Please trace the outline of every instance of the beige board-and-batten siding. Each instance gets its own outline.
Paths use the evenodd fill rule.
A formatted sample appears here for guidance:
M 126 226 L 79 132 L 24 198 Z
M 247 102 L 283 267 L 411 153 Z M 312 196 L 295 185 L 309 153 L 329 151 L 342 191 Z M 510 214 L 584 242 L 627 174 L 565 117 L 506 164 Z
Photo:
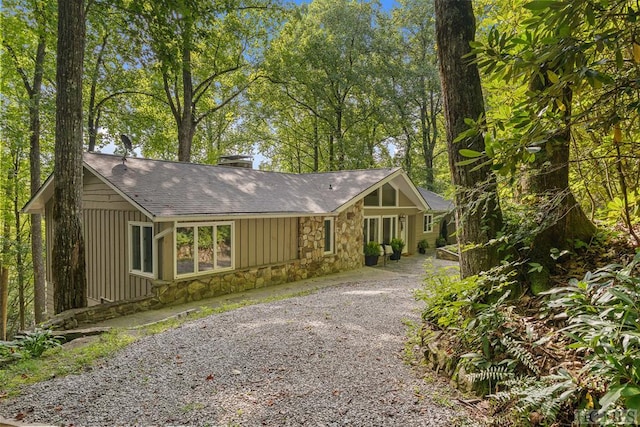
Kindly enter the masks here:
M 85 256 L 87 263 L 87 280 L 89 304 L 97 304 L 106 301 L 116 301 L 136 298 L 150 294 L 152 283 L 150 279 L 134 275 L 129 273 L 128 246 L 128 225 L 130 221 L 143 222 L 149 222 L 148 218 L 112 189 L 88 171 L 84 173 L 83 201 L 85 240 Z
M 235 265 L 236 269 L 287 262 L 298 258 L 298 217 L 288 218 L 259 218 L 235 220 Z
M 128 257 L 128 221 L 148 222 L 147 218 L 123 198 L 105 184 L 90 173 L 85 171 L 83 197 L 83 227 L 84 233 L 88 304 L 93 305 L 106 301 L 114 301 L 130 299 L 151 294 L 152 280 L 129 274 Z M 45 219 L 48 223 L 47 232 L 47 253 L 51 254 L 51 245 L 54 240 L 53 200 L 49 200 L 45 209 Z M 47 257 L 46 269 L 47 287 L 47 314 L 54 314 L 51 257 Z

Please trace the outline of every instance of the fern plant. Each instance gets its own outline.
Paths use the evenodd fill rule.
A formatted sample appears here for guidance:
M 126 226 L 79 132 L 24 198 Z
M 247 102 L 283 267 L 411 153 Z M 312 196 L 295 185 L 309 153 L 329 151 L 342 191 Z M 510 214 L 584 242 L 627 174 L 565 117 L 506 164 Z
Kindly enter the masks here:
M 600 413 L 604 414 L 609 409 L 619 406 L 629 408 L 640 408 L 640 321 L 640 279 L 637 275 L 637 270 L 640 265 L 640 252 L 626 267 L 619 265 L 610 265 L 600 269 L 593 273 L 587 273 L 581 281 L 572 280 L 569 287 L 552 290 L 546 293 L 554 298 L 548 304 L 551 309 L 568 313 L 567 326 L 564 331 L 574 342 L 571 347 L 585 352 L 587 361 L 584 370 L 591 376 L 605 379 L 609 385 L 605 394 L 599 399 Z

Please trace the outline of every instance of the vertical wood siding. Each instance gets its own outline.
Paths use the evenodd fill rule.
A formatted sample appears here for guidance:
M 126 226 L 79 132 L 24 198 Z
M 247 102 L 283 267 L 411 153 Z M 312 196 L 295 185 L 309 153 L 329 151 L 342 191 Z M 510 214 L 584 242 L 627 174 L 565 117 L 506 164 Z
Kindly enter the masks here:
M 128 257 L 128 222 L 133 221 L 145 222 L 146 218 L 140 212 L 132 211 L 85 209 L 84 214 L 85 240 L 87 267 L 88 297 L 98 304 L 102 298 L 112 301 L 126 300 L 149 294 L 151 290 L 151 280 L 129 274 Z
M 265 219 L 244 219 L 235 221 L 235 249 L 236 269 L 239 269 L 268 264 L 273 264 L 298 259 L 298 218 L 267 218 Z
M 102 298 L 112 301 L 119 301 L 147 295 L 151 292 L 151 280 L 141 277 L 129 274 L 128 255 L 128 225 L 129 221 L 148 222 L 147 218 L 123 198 L 91 173 L 85 171 L 83 197 L 85 241 L 87 268 L 88 296 L 93 303 L 100 303 Z

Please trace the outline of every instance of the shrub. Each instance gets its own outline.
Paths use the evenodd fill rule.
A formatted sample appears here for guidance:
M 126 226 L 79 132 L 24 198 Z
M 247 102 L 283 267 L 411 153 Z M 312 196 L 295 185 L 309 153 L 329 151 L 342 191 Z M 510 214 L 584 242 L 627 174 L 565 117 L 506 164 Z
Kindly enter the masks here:
M 60 346 L 63 338 L 58 336 L 54 336 L 51 330 L 45 329 L 35 328 L 34 331 L 24 333 L 17 336 L 15 342 L 21 353 L 26 354 L 32 357 L 39 357 L 48 349 Z
M 606 392 L 599 400 L 601 414 L 618 405 L 624 405 L 628 408 L 640 408 L 640 320 L 640 278 L 636 276 L 636 270 L 640 263 L 640 252 L 626 267 L 613 264 L 600 269 L 593 273 L 587 273 L 582 280 L 571 280 L 568 287 L 550 290 L 546 293 L 554 298 L 548 304 L 551 310 L 557 310 L 568 314 L 567 325 L 564 331 L 574 342 L 571 347 L 586 353 L 586 364 L 583 370 L 594 378 L 604 379 L 608 386 Z
M 393 238 L 390 243 L 391 246 L 394 252 L 402 252 L 405 246 L 405 244 L 403 240 L 399 238 Z
M 380 244 L 376 242 L 372 241 L 368 242 L 366 246 L 365 244 L 364 252 L 365 256 L 379 256 L 380 254 Z

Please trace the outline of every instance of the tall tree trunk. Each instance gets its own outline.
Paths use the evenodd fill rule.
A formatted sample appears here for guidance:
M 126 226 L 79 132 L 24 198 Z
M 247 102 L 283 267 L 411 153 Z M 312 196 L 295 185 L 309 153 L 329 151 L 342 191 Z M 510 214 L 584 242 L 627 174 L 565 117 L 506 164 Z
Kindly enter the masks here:
M 82 176 L 83 172 L 82 153 L 83 143 L 82 104 L 82 84 L 85 29 L 83 0 L 67 0 L 58 2 L 58 36 L 56 82 L 57 89 L 56 102 L 56 135 L 54 172 L 55 180 L 53 218 L 55 225 L 52 260 L 53 271 L 54 303 L 56 313 L 75 308 L 83 307 L 87 305 L 86 288 L 85 255 L 82 225 Z
M 104 35 L 101 43 L 91 79 L 91 84 L 88 109 L 87 114 L 87 128 L 89 136 L 88 149 L 89 153 L 95 151 L 95 147 L 97 140 L 97 135 L 100 116 L 100 112 L 96 105 L 96 94 L 100 68 L 102 65 L 104 52 L 108 39 L 109 34 L 108 33 Z
M 484 152 L 484 141 L 481 135 L 469 138 L 454 145 L 454 139 L 469 127 L 464 122 L 465 117 L 476 119 L 484 115 L 484 104 L 478 68 L 467 55 L 471 52 L 469 43 L 474 40 L 475 22 L 471 0 L 452 1 L 446 0 L 435 0 L 436 30 L 440 76 L 444 101 L 444 108 L 450 166 L 453 182 L 457 189 L 456 196 L 456 213 L 459 221 L 458 242 L 461 250 L 460 263 L 462 277 L 474 275 L 491 268 L 500 262 L 496 247 L 487 244 L 502 227 L 502 216 L 498 201 L 495 178 L 489 166 L 479 167 L 475 165 L 462 166 L 458 163 L 464 160 L 459 151 L 463 148 Z
M 319 170 L 320 138 L 318 126 L 318 118 L 316 114 L 313 117 L 313 172 L 318 172 Z
M 11 232 L 10 209 L 8 205 L 2 207 L 3 217 L 2 215 L 3 225 L 3 229 L 2 250 L 0 256 L 0 340 L 7 340 L 8 303 L 9 291 L 9 274 L 10 252 L 10 241 L 9 237 Z M 11 190 L 10 183 L 13 178 L 13 171 L 8 171 L 7 180 L 3 189 L 4 195 L 4 199 L 8 202 L 11 198 Z
M 33 86 L 30 94 L 31 100 L 29 111 L 30 115 L 30 188 L 31 196 L 35 195 L 41 185 L 40 133 L 41 129 L 40 116 L 40 103 L 44 70 L 44 62 L 46 51 L 46 39 L 45 30 L 41 29 L 37 48 Z M 45 317 L 46 305 L 45 282 L 45 273 L 43 251 L 42 226 L 42 219 L 40 214 L 32 214 L 30 219 L 31 247 L 34 281 L 34 315 L 36 324 L 42 322 Z
M 15 254 L 17 275 L 18 301 L 19 330 L 25 330 L 25 314 L 26 308 L 25 299 L 23 253 L 22 242 L 21 225 L 18 180 L 18 173 L 20 165 L 19 155 L 15 158 L 14 169 L 15 172 L 13 190 L 13 206 L 14 222 L 16 231 L 15 240 L 15 245 L 16 249 Z
M 343 115 L 342 109 L 341 107 L 336 110 L 336 125 L 335 134 L 336 132 L 335 140 L 337 145 L 338 155 L 338 161 L 337 170 L 343 170 L 345 166 L 345 151 L 343 135 L 342 127 Z
M 178 153 L 178 160 L 181 162 L 191 162 L 191 151 L 193 138 L 195 131 L 195 124 L 193 107 L 193 85 L 191 67 L 191 50 L 190 46 L 191 40 L 189 33 L 185 30 L 185 39 L 182 51 L 182 69 L 183 91 L 183 106 L 182 115 L 179 122 L 178 129 L 178 138 L 179 142 Z
M 535 195 L 539 206 L 544 210 L 540 215 L 543 219 L 545 228 L 539 233 L 534 238 L 529 256 L 531 260 L 543 266 L 543 273 L 530 274 L 531 288 L 535 294 L 549 287 L 548 276 L 555 262 L 551 257 L 551 248 L 565 249 L 569 247 L 569 239 L 589 241 L 596 231 L 595 227 L 584 213 L 569 187 L 569 167 L 571 132 L 570 128 L 572 93 L 570 88 L 565 88 L 561 99 L 565 108 L 561 113 L 564 119 L 564 127 L 558 131 L 554 138 L 547 141 L 537 154 L 526 175 L 523 189 L 526 194 Z M 546 78 L 546 69 L 531 80 L 529 87 L 531 94 L 545 89 L 552 84 Z

